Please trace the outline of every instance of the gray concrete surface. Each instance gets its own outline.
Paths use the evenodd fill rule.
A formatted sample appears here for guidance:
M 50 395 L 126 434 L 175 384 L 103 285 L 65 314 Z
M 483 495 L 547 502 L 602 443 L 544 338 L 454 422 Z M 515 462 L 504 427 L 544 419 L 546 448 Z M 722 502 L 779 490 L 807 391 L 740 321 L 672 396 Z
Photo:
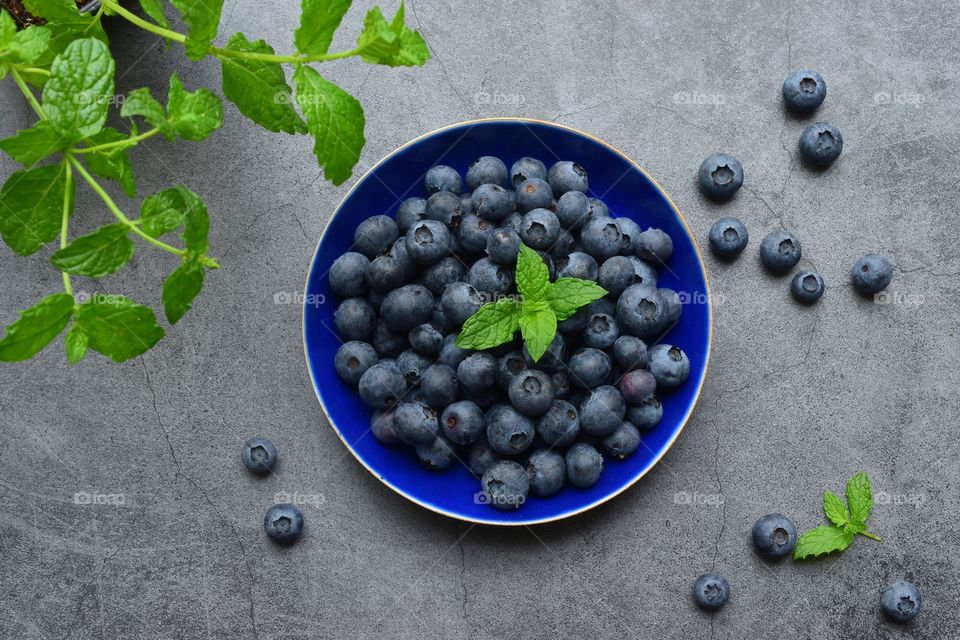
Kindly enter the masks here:
M 207 144 L 173 144 L 154 138 L 134 153 L 142 194 L 182 180 L 212 204 L 212 245 L 224 268 L 211 276 L 196 308 L 151 353 L 121 366 L 95 357 L 72 369 L 65 364 L 61 341 L 31 362 L 0 367 L 0 603 L 0 638 L 478 638 L 563 636 L 617 638 L 948 638 L 960 636 L 958 543 L 958 354 L 957 150 L 960 139 L 958 14 L 945 3 L 870 2 L 671 3 L 413 1 L 407 10 L 436 55 L 422 70 L 392 70 L 344 60 L 323 67 L 330 78 L 361 97 L 368 119 L 361 169 L 421 132 L 473 117 L 523 114 L 588 130 L 632 155 L 663 183 L 703 242 L 711 220 L 732 213 L 748 222 L 754 240 L 743 258 L 729 267 L 706 257 L 717 302 L 713 361 L 699 408 L 675 447 L 642 483 L 604 507 L 568 522 L 512 531 L 470 526 L 432 514 L 391 493 L 350 458 L 323 417 L 304 370 L 298 305 L 275 303 L 276 293 L 297 293 L 319 234 L 345 191 L 319 180 L 308 139 L 267 134 L 227 107 L 227 124 Z M 863 468 L 880 498 L 870 522 L 883 543 L 860 539 L 842 556 L 807 564 L 765 565 L 749 549 L 749 527 L 759 514 L 781 509 L 805 528 L 821 525 L 820 496 Z M 804 65 L 823 71 L 830 93 L 819 115 L 840 124 L 846 144 L 842 160 L 822 175 L 800 166 L 794 144 L 805 122 L 783 115 L 778 88 L 788 70 Z M 145 84 L 162 95 L 175 69 L 191 88 L 220 81 L 214 61 L 193 62 L 116 19 L 111 26 L 122 92 Z M 783 223 L 801 234 L 807 263 L 820 269 L 831 288 L 818 306 L 803 309 L 789 301 L 787 281 L 761 273 L 755 253 L 760 236 Z M 22 259 L 0 249 L 0 320 L 8 324 L 19 309 L 61 286 L 45 255 Z M 227 1 L 221 34 L 242 30 L 288 50 L 298 3 Z M 746 188 L 728 205 L 710 205 L 695 191 L 695 170 L 703 157 L 717 148 L 734 152 L 746 167 Z M 142 247 L 131 267 L 99 284 L 81 280 L 80 291 L 123 292 L 157 306 L 168 259 Z M 293 549 L 277 549 L 261 534 L 261 515 L 277 491 L 305 495 L 308 532 Z M 851 262 L 870 249 L 887 254 L 896 265 L 890 305 L 856 298 L 847 283 Z M 882 622 L 878 608 L 880 586 L 905 576 L 923 590 L 924 612 L 904 629 Z M 272 436 L 283 452 L 277 476 L 255 480 L 238 465 L 238 445 L 256 432 Z M 714 617 L 695 610 L 688 595 L 693 577 L 710 568 L 726 574 L 734 588 L 731 603 Z M 0 84 L 3 136 L 33 120 L 10 81 Z M 90 228 L 109 219 L 92 194 L 80 191 L 77 228 Z M 348 14 L 333 49 L 349 48 L 367 7 L 363 1 Z M 75 504 L 77 492 L 121 496 L 123 504 Z

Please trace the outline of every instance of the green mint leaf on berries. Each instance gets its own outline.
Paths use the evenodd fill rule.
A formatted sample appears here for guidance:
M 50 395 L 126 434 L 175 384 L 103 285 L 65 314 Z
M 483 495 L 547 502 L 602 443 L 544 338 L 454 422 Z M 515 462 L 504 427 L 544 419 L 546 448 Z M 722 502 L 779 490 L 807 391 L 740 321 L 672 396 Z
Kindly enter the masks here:
M 556 334 L 558 323 L 573 314 L 579 308 L 605 295 L 607 291 L 594 282 L 575 278 L 562 278 L 554 283 L 550 283 L 548 267 L 539 254 L 522 243 L 519 249 L 515 279 L 520 300 L 507 299 L 485 304 L 465 322 L 456 342 L 460 348 L 478 350 L 491 348 L 512 340 L 516 331 L 520 331 L 532 359 L 537 362 L 548 349 Z
M 794 551 L 794 560 L 800 560 L 846 549 L 859 534 L 877 541 L 881 539 L 867 530 L 866 520 L 872 509 L 873 500 L 869 479 L 864 472 L 859 472 L 848 481 L 846 489 L 847 505 L 836 495 L 830 491 L 824 492 L 823 505 L 825 514 L 832 524 L 821 526 L 801 534 Z

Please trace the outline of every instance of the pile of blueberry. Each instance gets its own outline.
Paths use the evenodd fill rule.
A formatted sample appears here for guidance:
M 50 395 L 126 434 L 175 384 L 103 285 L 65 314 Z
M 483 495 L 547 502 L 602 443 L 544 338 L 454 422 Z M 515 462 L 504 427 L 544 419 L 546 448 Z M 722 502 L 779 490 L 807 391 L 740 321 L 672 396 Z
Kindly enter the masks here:
M 715 200 L 728 200 L 743 185 L 744 175 L 742 164 L 733 156 L 726 153 L 716 153 L 706 158 L 698 170 L 698 181 L 704 194 Z M 843 139 L 838 127 L 828 122 L 815 122 L 804 129 L 799 139 L 798 147 L 801 158 L 811 167 L 822 170 L 830 166 L 839 156 L 843 147 Z M 797 114 L 809 114 L 816 110 L 826 98 L 826 85 L 820 74 L 809 70 L 796 70 L 788 75 L 783 84 L 782 92 L 786 108 Z M 790 230 L 776 230 L 765 236 L 760 245 L 760 258 L 764 266 L 773 273 L 786 274 L 801 260 L 801 245 L 799 237 Z M 743 222 L 735 217 L 724 217 L 715 221 L 708 236 L 711 249 L 721 259 L 732 260 L 739 256 L 748 243 L 749 234 Z M 877 254 L 866 254 L 852 266 L 851 277 L 854 287 L 863 295 L 872 295 L 884 290 L 892 279 L 892 267 L 887 259 Z M 814 304 L 824 294 L 826 287 L 823 277 L 814 270 L 801 270 L 795 274 L 790 286 L 792 297 L 803 304 Z
M 673 240 L 659 228 L 642 229 L 628 217 L 614 217 L 602 201 L 587 196 L 588 172 L 575 162 L 561 161 L 549 168 L 530 156 L 517 160 L 510 169 L 498 158 L 485 156 L 471 163 L 464 179 L 450 166 L 434 166 L 424 176 L 428 198 L 414 197 L 403 201 L 393 217 L 378 214 L 358 224 L 352 249 L 336 259 L 329 272 L 330 287 L 341 300 L 333 318 L 344 342 L 335 356 L 336 373 L 374 410 L 370 430 L 384 445 L 407 444 L 428 468 L 445 469 L 461 459 L 481 481 L 483 500 L 500 509 L 518 509 L 530 494 L 546 498 L 568 484 L 583 488 L 598 482 L 606 455 L 622 459 L 640 447 L 641 432 L 655 427 L 663 414 L 656 393 L 682 385 L 690 372 L 690 360 L 680 347 L 653 343 L 680 319 L 681 305 L 677 292 L 657 286 L 657 267 L 671 259 Z M 516 294 L 514 271 L 521 242 L 540 253 L 552 278 L 572 277 L 596 281 L 609 293 L 562 322 L 547 352 L 535 362 L 518 337 L 503 346 L 483 351 L 462 350 L 455 342 L 462 326 L 484 303 Z

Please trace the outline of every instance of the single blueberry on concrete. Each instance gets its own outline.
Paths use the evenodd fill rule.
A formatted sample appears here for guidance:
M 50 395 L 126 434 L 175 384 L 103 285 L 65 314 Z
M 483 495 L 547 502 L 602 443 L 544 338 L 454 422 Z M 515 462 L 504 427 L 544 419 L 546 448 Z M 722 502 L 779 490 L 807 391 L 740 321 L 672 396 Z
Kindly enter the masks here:
M 699 576 L 693 584 L 693 597 L 696 604 L 703 609 L 710 611 L 716 611 L 723 607 L 729 599 L 730 591 L 730 587 L 728 582 L 724 577 L 717 574 L 710 573 Z
M 800 260 L 802 252 L 800 240 L 795 234 L 787 230 L 776 230 L 765 236 L 760 245 L 760 255 L 762 263 L 770 270 L 779 273 L 783 273 L 794 267 Z
M 752 527 L 752 537 L 755 550 L 764 558 L 770 560 L 780 560 L 792 554 L 797 542 L 797 530 L 792 520 L 783 514 L 779 513 L 772 513 L 760 517 Z
M 812 113 L 821 105 L 826 96 L 826 84 L 822 77 L 816 72 L 805 69 L 792 71 L 785 79 L 782 86 L 782 93 L 786 107 L 794 113 L 803 114 Z
M 274 541 L 281 544 L 290 544 L 294 542 L 301 536 L 304 524 L 304 519 L 302 513 L 295 505 L 286 503 L 272 505 L 265 514 L 264 523 L 265 533 Z
M 861 294 L 874 294 L 886 288 L 891 281 L 893 273 L 892 266 L 886 258 L 877 254 L 867 254 L 858 260 L 852 268 L 851 275 L 854 286 Z
M 808 126 L 801 134 L 798 145 L 801 157 L 810 165 L 817 168 L 824 168 L 830 165 L 840 156 L 843 146 L 843 140 L 840 130 L 833 124 L 826 122 L 817 122 Z
M 719 200 L 730 198 L 743 184 L 744 175 L 741 163 L 734 156 L 724 153 L 716 153 L 707 157 L 701 164 L 698 171 L 698 180 L 703 193 L 710 198 Z
M 741 220 L 735 217 L 724 217 L 715 221 L 711 227 L 708 238 L 711 248 L 715 254 L 722 258 L 732 259 L 738 256 L 747 245 L 749 237 L 747 229 Z
M 806 304 L 811 304 L 820 299 L 825 291 L 825 284 L 823 279 L 818 272 L 805 270 L 797 273 L 792 280 L 791 285 L 791 294 L 797 301 Z
M 253 473 L 259 475 L 264 475 L 270 472 L 275 466 L 277 459 L 277 450 L 274 444 L 270 440 L 260 437 L 255 437 L 246 441 L 243 446 L 241 453 L 242 463 Z
M 922 599 L 919 591 L 913 583 L 901 580 L 891 583 L 884 588 L 881 595 L 881 608 L 883 612 L 890 620 L 898 622 L 905 622 L 914 618 L 921 609 Z

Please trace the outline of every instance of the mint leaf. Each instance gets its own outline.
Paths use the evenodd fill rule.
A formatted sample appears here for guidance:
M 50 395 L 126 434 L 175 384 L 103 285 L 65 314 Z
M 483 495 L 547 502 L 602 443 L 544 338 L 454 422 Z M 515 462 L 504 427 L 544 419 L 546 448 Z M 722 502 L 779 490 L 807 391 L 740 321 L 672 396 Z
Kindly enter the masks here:
M 281 64 L 256 60 L 227 57 L 220 57 L 222 67 L 224 95 L 246 116 L 256 123 L 273 132 L 306 133 L 306 126 L 293 107 L 292 90 L 286 81 Z M 274 54 L 274 49 L 262 40 L 251 42 L 241 33 L 235 33 L 226 44 L 226 50 L 270 54 Z
M 128 236 L 129 230 L 124 224 L 105 225 L 92 234 L 76 238 L 68 245 L 55 252 L 51 258 L 51 263 L 62 272 L 94 278 L 101 278 L 116 272 L 132 258 L 134 251 L 134 243 Z
M 545 296 L 547 301 L 556 314 L 558 319 L 562 321 L 572 316 L 580 308 L 606 295 L 607 291 L 594 281 L 575 278 L 560 278 L 551 285 Z
M 77 3 L 72 0 L 23 0 L 23 4 L 28 11 L 35 16 L 40 16 L 49 21 L 55 22 L 57 21 L 75 19 L 79 14 Z
M 5 50 L 17 32 L 17 26 L 11 15 L 4 9 L 0 7 L 0 51 Z
M 365 141 L 363 131 L 365 122 L 362 107 L 356 99 L 336 85 L 323 78 L 317 71 L 310 67 L 298 67 L 294 75 L 297 100 L 306 119 L 308 131 L 315 137 L 314 151 L 320 166 L 324 168 L 325 177 L 335 185 L 340 185 L 350 177 L 353 166 L 357 163 Z
M 854 538 L 855 534 L 842 528 L 825 525 L 806 532 L 798 539 L 794 552 L 794 559 L 799 560 L 817 556 L 836 551 L 841 551 L 848 547 Z
M 187 250 L 197 256 L 205 254 L 208 250 L 209 216 L 206 206 L 197 195 L 185 187 L 179 185 L 178 189 L 183 197 L 186 208 L 184 218 L 184 231 L 182 236 Z
M 141 206 L 141 229 L 153 238 L 158 238 L 177 229 L 184 224 L 185 217 L 188 206 L 184 191 L 189 191 L 184 188 L 175 187 L 163 190 L 145 198 Z
M 550 286 L 548 267 L 541 257 L 532 249 L 521 243 L 519 250 L 515 277 L 518 291 L 522 297 L 524 305 L 528 302 L 543 300 Z
M 48 55 L 52 38 L 52 31 L 46 27 L 35 25 L 16 33 L 9 43 L 8 48 L 20 61 L 29 64 L 38 64 Z
M 181 14 L 184 23 L 188 26 L 187 37 L 185 44 L 187 56 L 192 60 L 198 60 L 204 57 L 217 34 L 220 19 L 224 0 L 169 0 Z
M 204 280 L 204 270 L 200 265 L 188 261 L 176 269 L 164 282 L 162 294 L 162 300 L 168 322 L 172 325 L 177 323 L 192 306 L 193 301 L 201 290 Z
M 127 151 L 122 146 L 113 149 L 85 154 L 85 159 L 89 169 L 98 175 L 108 179 L 117 180 L 128 197 L 134 198 L 136 193 L 133 170 Z M 95 146 L 125 140 L 129 138 L 113 128 L 107 127 L 97 134 L 87 139 L 88 146 Z
M 76 364 L 84 358 L 88 349 L 88 338 L 78 325 L 74 324 L 66 334 L 65 345 L 67 355 L 68 363 L 72 365 Z
M 44 87 L 42 96 L 44 109 L 53 128 L 72 142 L 94 135 L 102 128 L 107 116 L 108 104 L 114 89 L 114 62 L 106 45 L 95 38 L 84 38 L 73 42 L 55 58 L 50 69 L 51 75 Z
M 171 25 L 164 12 L 162 0 L 139 0 L 142 9 L 155 23 L 164 28 L 170 29 Z
M 39 120 L 32 128 L 18 131 L 14 136 L 0 140 L 0 148 L 18 162 L 28 168 L 32 166 L 42 159 L 58 151 L 65 149 L 70 144 L 68 140 L 56 132 L 47 120 Z
M 223 108 L 220 99 L 208 89 L 202 88 L 192 93 L 185 91 L 176 71 L 171 77 L 167 106 L 168 124 L 171 130 L 182 139 L 192 141 L 200 141 L 210 136 L 213 132 L 221 127 L 223 122 Z
M 140 116 L 153 127 L 165 129 L 167 124 L 165 111 L 163 105 L 152 96 L 149 88 L 140 88 L 129 93 L 126 97 L 121 108 L 120 116 L 130 118 Z M 164 131 L 169 140 L 173 138 L 172 132 Z
M 29 359 L 41 350 L 63 331 L 74 311 L 74 298 L 66 293 L 58 293 L 46 297 L 29 309 L 20 312 L 19 319 L 7 327 L 5 336 L 0 342 L 0 361 L 11 362 Z
M 117 362 L 122 362 L 142 354 L 156 344 L 164 335 L 164 330 L 160 327 L 152 310 L 122 296 L 96 296 L 80 306 L 76 313 L 75 321 L 83 333 L 87 335 L 89 348 L 102 354 Z
M 512 340 L 519 327 L 520 307 L 516 300 L 505 298 L 498 301 L 485 304 L 476 312 L 465 321 L 456 341 L 457 346 L 463 349 L 479 350 L 491 348 Z
M 520 330 L 529 353 L 533 361 L 537 362 L 548 349 L 554 338 L 557 328 L 557 317 L 547 304 L 542 301 L 538 303 L 524 303 L 519 320 Z
M 865 529 L 866 525 L 866 521 L 870 514 L 873 505 L 873 501 L 871 487 L 869 479 L 865 473 L 861 471 L 854 475 L 848 482 L 846 488 L 846 494 L 850 512 L 850 519 L 853 524 L 860 525 Z
M 30 255 L 55 238 L 60 230 L 67 184 L 64 166 L 59 163 L 13 173 L 0 191 L 0 234 L 13 251 L 20 255 Z
M 368 12 L 364 22 L 364 28 L 358 39 L 358 47 L 361 58 L 366 62 L 391 66 L 422 66 L 430 56 L 427 46 L 420 34 L 404 26 L 404 5 L 402 2 L 391 23 L 387 23 L 379 8 L 375 7 Z
M 328 52 L 334 33 L 339 26 L 343 16 L 352 4 L 352 0 L 302 0 L 302 9 L 299 27 L 295 31 L 294 43 L 298 52 L 307 55 L 322 55 Z
M 845 505 L 836 495 L 829 491 L 825 491 L 823 498 L 823 506 L 826 517 L 837 526 L 843 527 L 849 524 L 849 514 Z

